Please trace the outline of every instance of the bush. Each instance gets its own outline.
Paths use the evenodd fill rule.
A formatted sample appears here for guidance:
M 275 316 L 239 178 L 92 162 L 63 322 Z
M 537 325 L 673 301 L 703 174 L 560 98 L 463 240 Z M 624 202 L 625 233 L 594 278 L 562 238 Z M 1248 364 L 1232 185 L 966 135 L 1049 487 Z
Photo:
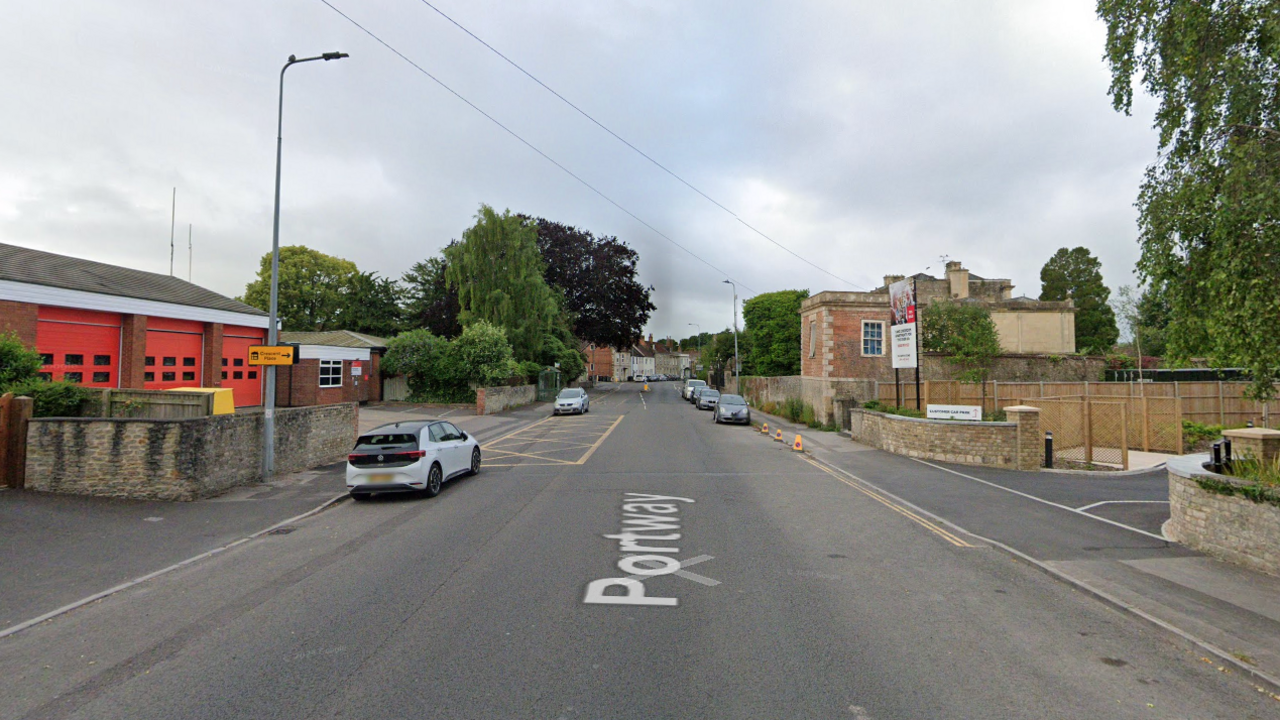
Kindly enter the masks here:
M 542 364 L 534 361 L 523 361 L 518 363 L 518 372 L 526 378 L 528 384 L 536 384 L 539 375 L 545 367 Z
M 781 409 L 781 415 L 792 422 L 798 422 L 803 414 L 805 404 L 799 398 L 787 398 L 784 402 Z
M 467 326 L 456 340 L 452 341 L 449 354 L 464 382 L 473 383 L 479 386 L 491 386 L 501 384 L 510 376 L 512 355 L 512 349 L 502 329 L 486 321 L 476 321 Z
M 816 428 L 822 426 L 816 419 L 815 409 L 807 403 L 804 403 L 799 418 L 799 422 L 811 428 Z
M 62 381 L 48 381 L 33 379 L 11 385 L 5 390 L 19 396 L 33 397 L 34 402 L 33 417 L 80 417 L 82 405 L 94 395 L 94 391 L 72 382 Z
M 37 377 L 43 366 L 41 356 L 33 349 L 26 347 L 14 333 L 0 334 L 0 392 L 11 385 L 33 380 Z
M 888 405 L 884 405 L 877 400 L 874 400 L 864 403 L 864 408 L 875 412 L 917 418 L 924 418 L 926 414 L 911 407 L 899 407 Z

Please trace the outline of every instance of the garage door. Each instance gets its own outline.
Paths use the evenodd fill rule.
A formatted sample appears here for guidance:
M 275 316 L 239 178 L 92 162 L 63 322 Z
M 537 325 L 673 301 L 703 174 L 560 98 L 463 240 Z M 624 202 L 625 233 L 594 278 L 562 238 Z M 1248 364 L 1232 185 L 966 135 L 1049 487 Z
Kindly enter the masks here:
M 144 366 L 144 388 L 151 390 L 161 390 L 185 387 L 202 387 L 201 369 L 203 350 L 203 323 L 162 318 L 148 318 Z
M 119 314 L 40 306 L 38 317 L 36 348 L 43 360 L 42 374 L 46 379 L 74 381 L 92 387 L 119 387 L 120 329 L 121 323 Z
M 248 349 L 250 345 L 264 345 L 265 330 L 251 328 L 227 326 L 224 330 L 222 366 L 221 371 L 221 387 L 233 389 L 236 407 L 262 405 L 263 368 L 248 365 Z

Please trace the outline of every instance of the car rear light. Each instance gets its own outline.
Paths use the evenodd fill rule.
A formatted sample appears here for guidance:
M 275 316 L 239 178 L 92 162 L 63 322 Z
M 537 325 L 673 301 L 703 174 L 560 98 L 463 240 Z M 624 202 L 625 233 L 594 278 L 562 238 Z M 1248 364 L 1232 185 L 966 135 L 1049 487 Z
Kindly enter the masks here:
M 410 459 L 420 459 L 426 456 L 426 450 L 416 450 L 405 453 L 404 456 Z
M 358 454 L 349 454 L 347 458 L 348 462 L 355 462 L 359 458 L 365 457 L 364 455 Z

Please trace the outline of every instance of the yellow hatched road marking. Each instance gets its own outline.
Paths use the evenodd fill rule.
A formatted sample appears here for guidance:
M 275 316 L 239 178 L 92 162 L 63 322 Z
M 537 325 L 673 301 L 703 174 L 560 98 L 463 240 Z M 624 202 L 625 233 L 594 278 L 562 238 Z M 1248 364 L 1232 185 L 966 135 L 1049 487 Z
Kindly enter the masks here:
M 894 502 L 865 486 L 865 481 L 843 470 L 839 470 L 839 474 L 826 466 L 806 456 L 805 461 L 845 484 L 874 499 L 959 547 L 975 547 L 908 509 Z M 840 475 L 847 475 L 858 483 L 851 482 Z
M 585 455 L 584 455 L 574 464 L 583 465 L 587 461 L 609 436 L 625 416 L 620 414 L 618 417 L 605 433 L 595 442 Z

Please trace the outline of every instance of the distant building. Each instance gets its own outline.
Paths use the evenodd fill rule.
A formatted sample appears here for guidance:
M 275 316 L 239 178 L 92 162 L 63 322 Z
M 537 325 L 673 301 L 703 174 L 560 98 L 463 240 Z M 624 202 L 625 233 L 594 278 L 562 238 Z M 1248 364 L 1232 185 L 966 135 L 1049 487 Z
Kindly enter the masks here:
M 280 343 L 299 345 L 299 361 L 296 365 L 279 367 L 277 372 L 276 403 L 280 407 L 303 406 L 344 402 L 380 402 L 383 396 L 380 362 L 388 344 L 385 339 L 352 331 L 340 330 L 316 332 L 283 332 L 279 333 Z
M 614 351 L 608 347 L 599 347 L 593 343 L 583 343 L 582 351 L 586 357 L 585 375 L 591 380 L 596 381 L 608 381 L 614 379 Z
M 650 345 L 641 341 L 632 347 L 631 354 L 631 377 L 656 375 L 656 359 L 654 351 Z
M 888 285 L 907 278 L 901 275 L 884 277 L 885 285 L 870 292 L 821 292 L 806 299 L 801 306 L 801 353 L 802 375 L 808 377 L 852 377 L 885 380 L 892 380 L 889 340 L 890 311 Z M 918 306 L 944 300 L 979 303 L 989 310 L 1004 352 L 1022 354 L 1071 354 L 1075 352 L 1075 308 L 1071 301 L 1040 301 L 1025 297 L 1011 298 L 1013 283 L 1007 279 L 986 279 L 972 274 L 956 260 L 946 264 L 946 278 L 936 278 L 922 273 L 915 275 Z

